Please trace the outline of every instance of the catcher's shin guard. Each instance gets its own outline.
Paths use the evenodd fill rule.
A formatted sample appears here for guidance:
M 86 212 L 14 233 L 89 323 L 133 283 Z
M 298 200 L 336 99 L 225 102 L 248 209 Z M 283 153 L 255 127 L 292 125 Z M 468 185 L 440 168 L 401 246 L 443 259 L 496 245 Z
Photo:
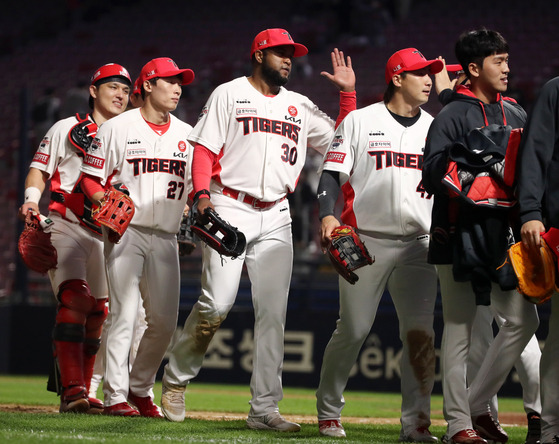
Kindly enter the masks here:
M 59 302 L 55 326 L 53 332 L 53 344 L 60 374 L 60 380 L 62 387 L 61 397 L 64 402 L 72 401 L 81 397 L 88 398 L 84 379 L 83 358 L 85 335 L 85 326 L 87 314 L 91 311 L 95 304 L 95 299 L 91 296 L 89 288 L 86 282 L 82 280 L 67 280 L 60 285 L 57 297 Z
M 100 347 L 103 324 L 108 314 L 107 298 L 97 299 L 96 304 L 92 311 L 87 317 L 85 325 L 85 338 L 83 351 L 84 355 L 83 357 L 84 379 L 87 390 L 89 392 L 91 383 L 91 379 L 93 374 L 96 355 Z

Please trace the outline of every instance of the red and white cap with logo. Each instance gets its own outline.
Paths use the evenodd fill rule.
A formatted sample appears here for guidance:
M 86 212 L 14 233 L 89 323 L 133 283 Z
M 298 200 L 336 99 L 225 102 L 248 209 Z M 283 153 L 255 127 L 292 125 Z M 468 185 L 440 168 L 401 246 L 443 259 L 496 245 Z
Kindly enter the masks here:
M 140 73 L 141 82 L 157 77 L 165 78 L 166 77 L 180 76 L 182 79 L 181 85 L 185 85 L 189 84 L 194 80 L 195 76 L 194 72 L 190 69 L 179 69 L 176 63 L 171 58 L 165 57 L 160 57 L 152 60 L 145 64 Z
M 91 85 L 99 85 L 101 80 L 107 79 L 105 81 L 100 83 L 105 83 L 112 78 L 116 78 L 114 80 L 119 80 L 119 78 L 123 80 L 130 86 L 132 83 L 131 78 L 127 70 L 121 65 L 114 63 L 110 63 L 104 65 L 97 69 L 91 78 Z
M 431 74 L 435 74 L 439 72 L 443 69 L 443 63 L 440 59 L 427 60 L 417 48 L 407 48 L 396 52 L 388 60 L 385 71 L 385 80 L 387 84 L 389 84 L 393 76 L 403 72 L 419 70 L 429 66 Z
M 251 57 L 257 50 L 261 50 L 272 47 L 287 45 L 293 46 L 295 50 L 293 57 L 300 57 L 306 55 L 308 51 L 307 47 L 299 43 L 295 43 L 289 33 L 285 29 L 277 28 L 267 29 L 258 34 L 253 41 L 251 48 Z

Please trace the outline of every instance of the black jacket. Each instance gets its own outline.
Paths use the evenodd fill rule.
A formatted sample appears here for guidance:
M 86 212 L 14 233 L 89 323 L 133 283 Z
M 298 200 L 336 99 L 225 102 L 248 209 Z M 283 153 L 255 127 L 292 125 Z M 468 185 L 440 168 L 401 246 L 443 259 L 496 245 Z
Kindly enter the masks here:
M 435 264 L 453 264 L 455 280 L 474 282 L 474 290 L 479 289 L 483 297 L 478 296 L 478 304 L 482 298 L 487 298 L 490 291 L 490 285 L 486 279 L 497 280 L 494 270 L 511 241 L 508 220 L 508 211 L 502 209 L 482 208 L 473 209 L 465 203 L 449 197 L 448 189 L 442 182 L 447 171 L 449 160 L 449 150 L 457 141 L 467 146 L 466 137 L 471 130 L 493 124 L 522 128 L 526 120 L 526 113 L 516 102 L 498 97 L 497 103 L 485 104 L 475 97 L 467 87 L 459 86 L 452 96 L 450 101 L 434 119 L 427 136 L 423 167 L 423 187 L 434 196 L 429 254 L 429 262 Z M 491 242 L 490 257 L 482 257 L 482 262 L 488 265 L 481 267 L 471 265 L 479 263 L 478 258 L 485 255 L 484 248 L 475 245 L 468 245 L 471 233 L 481 232 Z M 487 299 L 480 303 L 489 303 Z
M 545 83 L 533 108 L 520 145 L 518 172 L 518 195 L 520 210 L 520 222 L 524 223 L 530 220 L 539 220 L 545 223 L 546 227 L 554 227 L 559 228 L 559 76 Z

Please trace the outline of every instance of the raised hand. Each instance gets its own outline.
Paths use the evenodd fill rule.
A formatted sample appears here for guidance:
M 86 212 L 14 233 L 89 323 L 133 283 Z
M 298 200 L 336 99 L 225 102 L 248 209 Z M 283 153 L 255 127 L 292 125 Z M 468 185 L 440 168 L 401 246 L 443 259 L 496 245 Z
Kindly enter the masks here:
M 355 89 L 355 82 L 356 84 L 355 74 L 352 67 L 351 59 L 348 55 L 346 63 L 343 52 L 335 48 L 331 53 L 333 75 L 323 70 L 320 74 L 325 77 L 333 83 L 340 91 L 349 92 L 353 92 Z

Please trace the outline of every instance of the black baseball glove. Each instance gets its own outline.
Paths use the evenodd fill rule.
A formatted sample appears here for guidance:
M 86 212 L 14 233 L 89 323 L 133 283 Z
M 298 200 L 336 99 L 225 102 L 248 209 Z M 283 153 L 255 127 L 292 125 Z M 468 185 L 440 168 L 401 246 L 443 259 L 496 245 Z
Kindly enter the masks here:
M 372 264 L 375 260 L 370 255 L 367 249 L 353 228 L 347 225 L 343 225 L 332 230 L 331 236 L 332 240 L 327 252 L 328 257 L 338 273 L 351 284 L 355 284 L 359 278 L 353 271 L 366 265 Z
M 191 227 L 193 223 L 193 218 L 194 212 L 192 208 L 187 214 L 183 213 L 181 220 L 179 231 L 177 234 L 177 240 L 179 248 L 179 255 L 182 256 L 190 255 L 195 249 L 196 245 Z
M 242 254 L 246 248 L 246 239 L 244 234 L 235 227 L 231 226 L 228 222 L 224 221 L 211 207 L 207 207 L 202 214 L 197 214 L 196 222 L 191 226 L 192 232 L 196 234 L 199 238 L 222 255 L 235 258 Z

